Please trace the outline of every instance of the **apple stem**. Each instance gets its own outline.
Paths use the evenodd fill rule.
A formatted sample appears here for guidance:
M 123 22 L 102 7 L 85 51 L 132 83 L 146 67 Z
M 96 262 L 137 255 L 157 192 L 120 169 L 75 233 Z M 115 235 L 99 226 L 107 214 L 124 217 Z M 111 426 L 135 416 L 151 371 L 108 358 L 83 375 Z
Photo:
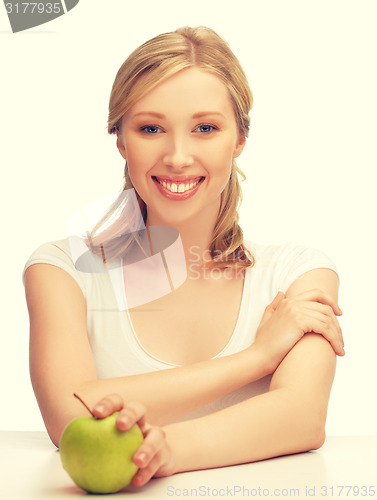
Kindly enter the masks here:
M 94 415 L 91 410 L 88 406 L 78 394 L 74 393 L 73 395 L 80 401 L 93 417 L 94 417 Z

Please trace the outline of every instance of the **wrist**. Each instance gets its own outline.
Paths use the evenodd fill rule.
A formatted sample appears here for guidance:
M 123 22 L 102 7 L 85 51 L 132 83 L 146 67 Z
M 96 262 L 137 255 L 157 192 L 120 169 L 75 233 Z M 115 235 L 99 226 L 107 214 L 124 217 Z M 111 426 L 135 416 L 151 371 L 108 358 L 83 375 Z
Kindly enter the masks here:
M 200 445 L 196 441 L 197 433 L 194 427 L 195 420 L 187 420 L 187 421 L 172 423 L 163 427 L 166 436 L 166 440 L 171 453 L 170 461 L 165 470 L 167 476 L 190 470 L 196 470 L 190 462 L 194 456 L 196 458 Z
M 247 354 L 249 361 L 250 365 L 254 368 L 253 372 L 256 376 L 252 381 L 261 378 L 270 374 L 274 372 L 276 368 L 275 364 L 270 355 L 268 351 L 265 349 L 256 341 L 243 352 Z
M 179 433 L 176 428 L 176 424 L 169 424 L 162 427 L 166 437 L 166 440 L 170 454 L 169 460 L 168 458 L 166 465 L 159 470 L 158 476 L 169 476 L 181 471 L 179 466 L 179 462 L 180 456 L 179 457 L 180 448 L 179 444 L 180 438 Z

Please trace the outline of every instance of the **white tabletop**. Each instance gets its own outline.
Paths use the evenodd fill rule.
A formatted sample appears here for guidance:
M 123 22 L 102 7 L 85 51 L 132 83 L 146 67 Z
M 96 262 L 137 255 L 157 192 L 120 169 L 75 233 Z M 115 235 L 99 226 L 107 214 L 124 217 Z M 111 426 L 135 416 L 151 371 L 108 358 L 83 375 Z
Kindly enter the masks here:
M 328 437 L 324 446 L 318 451 L 275 458 L 255 463 L 179 474 L 166 478 L 154 479 L 142 488 L 129 487 L 111 498 L 131 498 L 135 500 L 151 499 L 206 498 L 261 498 L 265 497 L 326 498 L 377 498 L 377 436 L 364 437 Z M 1 500 L 58 499 L 81 498 L 85 493 L 73 483 L 62 467 L 58 451 L 51 443 L 46 433 L 40 432 L 13 432 L 1 431 L 0 436 L 0 496 Z

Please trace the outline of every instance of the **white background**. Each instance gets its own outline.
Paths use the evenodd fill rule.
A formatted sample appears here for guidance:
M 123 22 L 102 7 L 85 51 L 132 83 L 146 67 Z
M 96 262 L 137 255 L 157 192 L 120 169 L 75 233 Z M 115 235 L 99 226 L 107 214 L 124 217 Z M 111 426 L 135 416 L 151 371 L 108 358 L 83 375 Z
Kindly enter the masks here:
M 262 243 L 282 243 L 291 241 L 321 249 L 331 257 L 338 267 L 341 279 L 339 303 L 345 313 L 341 321 L 345 339 L 346 357 L 339 360 L 329 408 L 327 431 L 328 435 L 359 435 L 376 434 L 376 269 L 376 167 L 377 108 L 376 45 L 377 1 L 300 0 L 170 1 L 82 0 L 72 11 L 58 19 L 25 32 L 12 35 L 4 7 L 0 6 L 0 57 L 1 271 L 1 310 L 0 365 L 1 398 L 0 429 L 44 430 L 28 376 L 28 318 L 21 278 L 24 263 L 35 248 L 46 241 L 65 238 L 67 217 L 85 204 L 120 190 L 122 183 L 123 161 L 116 149 L 114 137 L 106 134 L 107 106 L 112 82 L 121 63 L 134 48 L 153 36 L 183 25 L 206 25 L 218 31 L 230 44 L 246 71 L 255 99 L 250 137 L 238 164 L 247 173 L 240 219 L 247 238 Z

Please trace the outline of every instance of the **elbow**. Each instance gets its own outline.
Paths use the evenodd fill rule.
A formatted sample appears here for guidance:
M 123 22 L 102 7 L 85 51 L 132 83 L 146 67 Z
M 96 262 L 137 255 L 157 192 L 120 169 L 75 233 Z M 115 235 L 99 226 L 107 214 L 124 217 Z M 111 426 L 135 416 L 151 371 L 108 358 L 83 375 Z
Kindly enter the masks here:
M 60 440 L 66 425 L 68 425 L 69 421 L 63 423 L 52 425 L 46 425 L 47 432 L 49 436 L 51 441 L 56 448 L 59 448 Z
M 308 440 L 307 451 L 316 450 L 320 448 L 324 445 L 326 437 L 325 428 L 325 427 L 323 423 L 319 423 L 316 425 L 312 425 L 308 433 Z
M 316 450 L 320 448 L 324 445 L 326 437 L 325 431 L 324 429 L 322 430 L 318 430 L 312 437 L 312 445 L 309 450 Z
M 320 448 L 324 445 L 326 439 L 326 435 L 325 428 L 327 416 L 327 405 L 316 405 L 312 410 L 310 415 L 307 414 L 307 418 L 311 423 L 309 431 L 309 436 L 310 450 L 316 450 Z
M 61 437 L 67 425 L 74 419 L 79 416 L 83 416 L 83 412 L 79 413 L 75 413 L 74 411 L 64 413 L 60 414 L 55 413 L 49 416 L 51 418 L 44 418 L 45 426 L 48 434 L 52 443 L 58 448 L 60 443 Z
M 52 443 L 58 448 L 60 443 L 61 437 L 66 426 L 75 418 L 81 416 L 90 416 L 90 409 L 84 408 L 83 404 L 70 394 L 68 397 L 60 397 L 59 401 L 54 404 L 56 405 L 40 405 L 41 414 L 48 434 Z
M 301 453 L 316 450 L 322 447 L 325 441 L 325 431 L 323 427 L 317 426 L 309 426 L 303 423 L 297 422 L 292 429 L 292 433 L 290 438 L 288 439 L 289 433 L 286 433 L 282 439 L 285 443 L 284 448 L 284 454 L 297 453 Z
M 292 428 L 295 438 L 294 440 L 299 451 L 302 452 L 310 451 L 319 449 L 324 445 L 326 437 L 325 428 L 325 419 L 314 417 L 313 413 L 303 412 L 298 418 L 294 419 Z
M 59 444 L 61 435 L 61 432 L 60 434 L 48 431 L 48 434 L 53 445 L 57 448 L 59 448 Z

